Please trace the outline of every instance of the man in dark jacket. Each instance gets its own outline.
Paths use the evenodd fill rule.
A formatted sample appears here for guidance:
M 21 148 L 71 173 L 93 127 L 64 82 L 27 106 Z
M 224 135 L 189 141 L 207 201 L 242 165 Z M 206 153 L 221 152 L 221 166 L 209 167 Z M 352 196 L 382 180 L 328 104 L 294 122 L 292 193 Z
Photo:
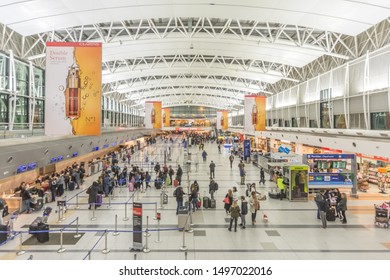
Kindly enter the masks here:
M 183 175 L 183 171 L 180 165 L 178 165 L 178 169 L 176 173 L 176 179 L 178 180 L 179 184 L 180 185 L 181 185 L 182 175 Z
M 177 205 L 176 214 L 177 216 L 178 214 L 179 207 L 181 207 L 183 206 L 184 193 L 185 194 L 182 187 L 179 185 L 175 190 L 173 194 L 176 198 Z
M 215 164 L 212 160 L 209 166 L 210 170 L 210 179 L 214 179 L 215 177 Z
M 209 192 L 211 196 L 211 199 L 214 199 L 214 194 L 218 189 L 218 185 L 212 178 L 210 181 L 209 188 Z
M 89 207 L 88 209 L 90 210 L 93 204 L 95 205 L 95 209 L 96 209 L 97 197 L 99 190 L 99 183 L 95 181 L 94 181 L 92 185 L 87 189 L 87 194 L 89 195 L 88 199 Z

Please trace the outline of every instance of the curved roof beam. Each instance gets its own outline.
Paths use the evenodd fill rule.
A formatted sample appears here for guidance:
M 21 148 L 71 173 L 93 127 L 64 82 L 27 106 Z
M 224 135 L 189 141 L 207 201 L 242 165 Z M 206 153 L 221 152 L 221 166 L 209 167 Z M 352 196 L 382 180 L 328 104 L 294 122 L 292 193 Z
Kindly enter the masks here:
M 380 1 L 380 5 L 375 1 L 368 0 L 352 1 L 339 1 L 335 0 L 321 1 L 304 0 L 296 1 L 279 1 L 267 0 L 259 1 L 247 0 L 233 1 L 216 0 L 212 3 L 201 0 L 193 0 L 189 3 L 174 2 L 170 0 L 138 1 L 118 0 L 114 1 L 78 0 L 48 1 L 42 0 L 29 1 L 9 0 L 6 5 L 0 6 L 0 13 L 2 17 L 2 22 L 23 35 L 30 35 L 67 27 L 119 20 L 146 18 L 201 17 L 219 18 L 222 16 L 232 18 L 300 25 L 337 32 L 354 36 L 369 28 L 378 22 L 388 17 L 389 1 Z
M 162 97 L 172 95 L 172 98 L 176 99 L 180 99 L 182 104 L 186 98 L 190 99 L 199 97 L 208 99 L 213 98 L 222 98 L 226 101 L 227 100 L 233 100 L 240 101 L 244 100 L 245 92 L 241 92 L 231 91 L 227 89 L 221 88 L 214 88 L 205 86 L 201 88 L 191 86 L 187 87 L 183 86 L 184 87 L 159 87 L 153 88 L 146 90 L 137 92 L 133 92 L 130 94 L 124 94 L 121 102 L 128 101 L 132 101 L 151 100 Z
M 172 77 L 170 76 L 156 77 L 150 77 L 146 80 L 140 79 L 127 80 L 127 82 L 119 85 L 114 89 L 111 92 L 128 93 L 146 90 L 157 86 L 160 87 L 170 87 L 177 86 L 181 87 L 185 86 L 196 87 L 202 87 L 206 86 L 211 87 L 219 87 L 231 90 L 244 92 L 251 93 L 257 93 L 262 90 L 264 90 L 263 86 L 259 83 L 254 83 L 250 80 L 246 80 L 229 77 L 220 77 L 210 76 L 204 77 L 196 75 L 191 75 L 190 77 L 186 77 L 186 75 L 180 75 Z
M 114 83 L 119 81 L 144 77 L 155 76 L 176 76 L 182 74 L 206 76 L 214 75 L 221 76 L 226 76 L 252 80 L 255 81 L 269 83 L 274 83 L 284 78 L 281 74 L 275 71 L 271 71 L 268 73 L 264 73 L 256 69 L 252 68 L 249 70 L 244 70 L 239 67 L 225 67 L 225 65 L 217 63 L 212 64 L 211 67 L 206 68 L 202 63 L 195 63 L 190 66 L 183 64 L 177 64 L 171 68 L 167 67 L 164 63 L 159 63 L 153 68 L 141 68 L 131 72 L 127 67 L 121 67 L 114 73 L 110 73 L 107 71 L 103 71 L 102 78 L 102 83 Z M 292 80 L 296 82 L 298 80 Z M 286 78 L 290 80 L 292 79 Z
M 266 43 L 246 40 L 246 41 L 234 39 L 230 35 L 231 39 L 203 38 L 205 39 L 175 38 L 153 39 L 124 42 L 118 44 L 114 43 L 108 43 L 104 45 L 104 49 L 103 62 L 152 56 L 157 54 L 162 56 L 177 55 L 195 55 L 200 54 L 205 55 L 238 57 L 246 59 L 257 60 L 283 64 L 298 67 L 302 67 L 323 55 L 327 53 L 323 50 L 316 49 L 284 44 Z

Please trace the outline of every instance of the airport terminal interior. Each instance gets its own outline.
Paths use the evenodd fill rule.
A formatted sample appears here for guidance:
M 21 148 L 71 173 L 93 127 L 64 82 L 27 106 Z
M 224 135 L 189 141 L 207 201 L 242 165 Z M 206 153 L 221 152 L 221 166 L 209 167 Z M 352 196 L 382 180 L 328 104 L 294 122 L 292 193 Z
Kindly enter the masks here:
M 343 1 L 297 0 L 290 1 L 252 0 L 177 1 L 159 0 L 77 1 L 10 0 L 0 3 L 0 214 L 0 260 L 385 260 L 390 259 L 389 211 L 390 199 L 390 2 L 386 0 Z M 237 226 L 231 223 L 238 212 Z M 196 180 L 198 187 L 190 191 Z

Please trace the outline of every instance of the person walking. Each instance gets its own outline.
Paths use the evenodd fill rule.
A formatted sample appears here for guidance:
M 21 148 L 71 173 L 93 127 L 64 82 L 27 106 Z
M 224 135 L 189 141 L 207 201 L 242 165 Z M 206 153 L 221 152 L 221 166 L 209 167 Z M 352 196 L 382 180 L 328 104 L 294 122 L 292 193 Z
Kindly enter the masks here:
M 207 159 L 207 152 L 204 150 L 203 149 L 202 156 L 204 163 Z
M 230 164 L 230 168 L 232 168 L 233 160 L 234 162 L 234 156 L 232 152 L 229 157 Z
M 214 179 L 215 177 L 215 164 L 212 160 L 209 166 L 210 170 L 210 179 Z
M 263 183 L 261 184 L 265 185 L 265 173 L 263 168 L 261 166 L 260 173 L 260 179 L 259 184 Z
M 245 229 L 246 227 L 246 216 L 248 213 L 248 202 L 246 200 L 245 196 L 241 196 L 241 214 L 240 212 L 241 221 L 240 225 L 242 229 Z
M 228 229 L 230 232 L 232 229 L 233 221 L 234 223 L 234 230 L 236 233 L 237 229 L 237 221 L 239 216 L 240 218 L 240 207 L 238 205 L 237 200 L 234 200 L 232 205 L 231 205 L 229 210 L 231 218 L 230 221 L 230 225 Z
M 239 164 L 238 164 L 241 181 L 240 184 L 243 185 L 245 184 L 245 165 L 241 159 Z
M 345 224 L 347 223 L 346 213 L 345 213 L 347 209 L 347 197 L 345 193 L 341 193 L 341 199 L 338 204 L 339 209 L 341 212 L 341 216 L 343 217 L 340 217 L 342 223 Z
M 249 200 L 250 209 L 252 222 L 252 225 L 255 225 L 256 223 L 256 219 L 257 211 L 260 210 L 260 203 L 258 199 L 255 191 L 252 191 L 251 196 Z
M 214 199 L 214 194 L 218 189 L 218 184 L 212 179 L 210 179 L 209 188 L 209 193 L 211 197 L 211 199 Z

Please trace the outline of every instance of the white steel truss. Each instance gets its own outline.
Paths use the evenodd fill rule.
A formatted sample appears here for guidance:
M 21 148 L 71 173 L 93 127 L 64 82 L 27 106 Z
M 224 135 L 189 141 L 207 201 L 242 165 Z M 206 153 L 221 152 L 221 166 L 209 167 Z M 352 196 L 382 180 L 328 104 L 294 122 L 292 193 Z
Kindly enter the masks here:
M 218 87 L 224 88 L 230 96 L 235 96 L 229 92 L 236 90 L 240 91 L 245 86 L 248 92 L 258 89 L 264 92 L 279 92 L 311 77 L 344 63 L 349 59 L 359 57 L 368 50 L 374 50 L 390 43 L 390 22 L 389 18 L 381 22 L 356 37 L 302 26 L 265 22 L 232 19 L 200 18 L 178 18 L 165 18 L 117 21 L 66 28 L 24 37 L 3 25 L 0 26 L 0 49 L 6 52 L 13 50 L 15 56 L 33 61 L 35 65 L 45 67 L 45 43 L 49 41 L 99 41 L 104 43 L 105 52 L 109 54 L 116 50 L 123 48 L 118 58 L 105 60 L 102 66 L 105 74 L 103 88 L 104 92 L 114 92 L 111 97 L 118 99 L 125 98 L 122 92 L 115 92 L 127 87 L 136 86 L 141 90 L 158 85 L 166 85 L 168 89 L 177 86 L 182 86 L 185 81 L 184 77 L 176 78 L 181 74 L 197 76 L 193 84 L 187 84 L 195 89 L 202 78 Z M 268 55 L 267 59 L 257 59 L 241 50 L 240 45 L 252 51 L 255 47 L 275 50 L 288 53 L 313 53 L 312 60 L 301 67 L 283 60 L 271 59 Z M 143 48 L 149 42 L 158 42 L 157 49 L 167 42 L 166 53 L 160 54 L 151 47 L 149 54 L 140 56 L 127 51 L 129 47 Z M 223 54 L 212 54 L 209 47 L 205 48 L 197 47 L 214 40 L 219 46 L 227 45 L 219 50 Z M 224 42 L 234 42 L 238 55 L 227 55 L 228 44 Z M 254 79 L 231 74 L 238 72 L 257 75 L 261 73 L 261 78 Z M 177 51 L 171 50 L 173 43 L 187 48 Z M 191 72 L 201 67 L 210 72 Z M 105 77 L 114 78 L 106 81 Z M 128 76 L 131 72 L 135 76 Z M 185 69 L 183 73 L 177 72 Z M 215 98 L 210 96 L 202 98 Z

